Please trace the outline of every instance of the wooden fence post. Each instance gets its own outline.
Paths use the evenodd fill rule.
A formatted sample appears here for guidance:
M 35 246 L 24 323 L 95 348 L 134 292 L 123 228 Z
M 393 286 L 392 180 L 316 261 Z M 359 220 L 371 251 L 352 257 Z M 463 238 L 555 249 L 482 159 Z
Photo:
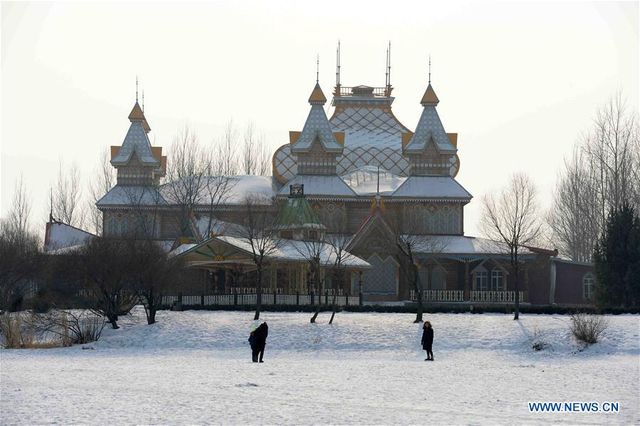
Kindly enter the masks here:
M 201 296 L 201 306 L 204 306 L 205 304 L 205 297 L 203 293 Z
M 296 291 L 296 305 L 298 306 L 300 305 L 299 296 L 299 291 Z
M 325 290 L 325 305 L 328 305 L 328 290 Z
M 277 293 L 275 289 L 274 288 L 273 299 L 273 304 L 276 305 L 277 303 Z
M 238 292 L 236 291 L 235 290 L 233 294 L 234 298 L 234 305 L 238 306 Z

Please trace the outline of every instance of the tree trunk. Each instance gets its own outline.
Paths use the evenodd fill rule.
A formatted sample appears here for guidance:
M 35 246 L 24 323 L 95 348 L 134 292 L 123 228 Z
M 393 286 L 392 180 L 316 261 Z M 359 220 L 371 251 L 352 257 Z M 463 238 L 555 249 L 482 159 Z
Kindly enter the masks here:
M 254 317 L 254 321 L 259 320 L 261 310 L 262 288 L 262 265 L 258 265 L 257 271 L 257 275 L 256 296 L 256 311 Z
M 119 329 L 119 327 L 117 324 L 118 316 L 114 314 L 107 314 L 106 316 L 108 321 L 111 325 L 113 329 Z
M 421 282 L 420 283 L 417 267 L 412 262 L 411 267 L 413 274 L 414 287 L 416 292 L 417 298 L 417 311 L 416 318 L 413 323 L 423 323 L 423 294 Z
M 515 266 L 514 264 L 515 272 L 515 301 L 514 320 L 519 320 L 519 268 L 517 251 L 516 250 L 515 257 Z

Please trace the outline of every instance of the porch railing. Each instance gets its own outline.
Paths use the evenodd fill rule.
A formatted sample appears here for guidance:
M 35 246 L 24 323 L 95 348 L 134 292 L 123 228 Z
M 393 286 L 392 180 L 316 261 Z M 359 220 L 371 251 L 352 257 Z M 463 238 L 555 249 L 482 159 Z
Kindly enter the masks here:
M 228 294 L 200 295 L 178 295 L 164 296 L 162 300 L 163 305 L 170 307 L 179 304 L 186 306 L 223 306 L 246 305 L 255 305 L 257 298 L 256 293 L 232 293 Z M 306 294 L 296 293 L 288 294 L 268 292 L 262 292 L 262 305 L 278 305 L 299 306 L 330 305 L 334 302 L 334 296 L 327 291 L 322 294 Z M 336 306 L 346 306 L 361 305 L 362 301 L 361 296 L 339 295 L 335 297 Z
M 495 303 L 515 303 L 515 291 L 471 291 L 468 299 L 465 299 L 463 290 L 424 290 L 422 294 L 422 300 L 426 302 L 460 302 Z M 417 300 L 416 292 L 413 289 L 410 293 L 410 297 L 412 301 Z M 519 298 L 521 302 L 525 302 L 524 295 L 524 291 L 519 291 Z
M 470 291 L 470 301 L 475 302 L 502 303 L 515 303 L 515 291 Z M 520 290 L 519 295 L 519 301 L 524 303 L 524 292 Z

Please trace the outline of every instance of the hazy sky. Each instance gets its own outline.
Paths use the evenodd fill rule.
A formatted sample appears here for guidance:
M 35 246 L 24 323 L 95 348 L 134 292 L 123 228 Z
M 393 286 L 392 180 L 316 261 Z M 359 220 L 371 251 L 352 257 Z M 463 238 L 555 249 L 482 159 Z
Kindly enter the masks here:
M 8 211 L 16 176 L 23 173 L 33 203 L 32 222 L 44 230 L 49 186 L 54 183 L 59 160 L 78 163 L 86 181 L 96 166 L 99 153 L 107 146 L 121 144 L 129 125 L 127 116 L 134 102 L 136 73 L 145 92 L 145 113 L 152 129 L 151 141 L 166 148 L 178 129 L 188 123 L 207 144 L 219 136 L 230 118 L 240 126 L 251 120 L 264 133 L 272 149 L 288 142 L 288 130 L 301 130 L 309 108 L 307 100 L 315 82 L 316 53 L 320 55 L 320 83 L 328 97 L 335 82 L 335 47 L 339 39 L 342 45 L 342 84 L 348 86 L 363 84 L 383 87 L 386 44 L 392 42 L 392 82 L 395 96 L 394 113 L 407 127 L 414 130 L 421 111 L 419 102 L 427 83 L 427 56 L 432 54 L 432 83 L 440 99 L 438 110 L 447 132 L 457 132 L 461 171 L 456 179 L 476 197 L 465 209 L 465 233 L 476 234 L 481 195 L 502 187 L 512 172 L 525 171 L 533 177 L 547 206 L 561 164 L 583 132 L 589 130 L 597 108 L 621 90 L 631 108 L 639 110 L 639 10 L 637 2 L 418 2 L 386 1 L 256 2 L 222 1 L 208 3 L 2 3 L 0 216 Z

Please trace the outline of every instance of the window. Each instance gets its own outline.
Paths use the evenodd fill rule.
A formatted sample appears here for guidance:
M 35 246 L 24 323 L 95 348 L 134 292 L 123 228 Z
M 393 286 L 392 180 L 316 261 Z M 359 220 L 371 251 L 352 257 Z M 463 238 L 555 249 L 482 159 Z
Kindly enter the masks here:
M 505 291 L 504 284 L 503 271 L 499 269 L 493 269 L 491 272 L 491 290 L 494 291 Z
M 594 291 L 595 283 L 594 275 L 590 273 L 587 273 L 583 278 L 583 297 L 584 299 L 589 301 L 593 300 Z
M 485 271 L 479 271 L 475 273 L 475 289 L 479 291 L 486 291 L 489 289 L 488 286 L 488 273 Z

